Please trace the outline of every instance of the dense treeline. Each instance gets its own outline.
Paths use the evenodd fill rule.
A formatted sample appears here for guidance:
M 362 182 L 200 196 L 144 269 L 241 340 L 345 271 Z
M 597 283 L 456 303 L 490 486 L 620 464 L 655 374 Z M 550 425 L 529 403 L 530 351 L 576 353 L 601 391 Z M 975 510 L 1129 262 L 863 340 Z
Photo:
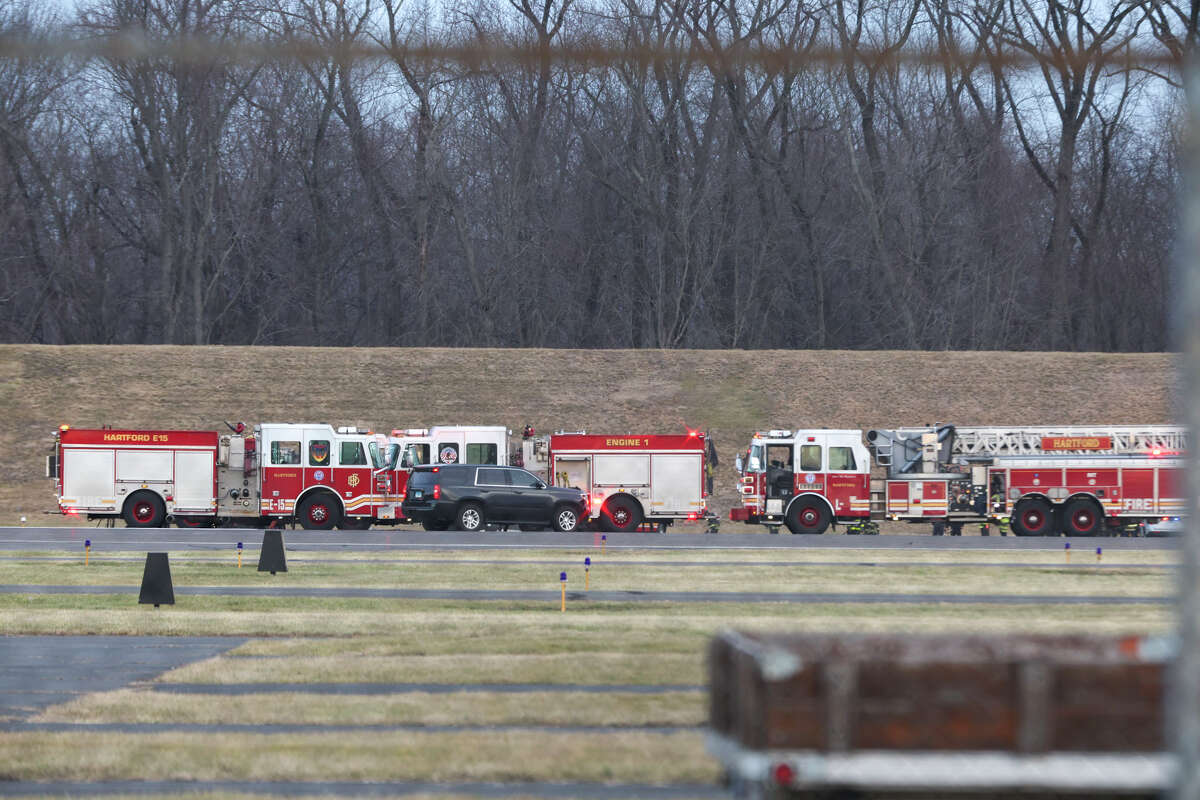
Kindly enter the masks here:
M 1196 39 L 1190 8 L 1156 0 L 860 0 L 454 0 L 432 5 L 396 0 L 82 0 L 79 9 L 54 16 L 40 0 L 0 0 L 0 33 L 32 40 L 142 32 L 151 37 L 203 37 L 213 43 L 315 41 L 325 57 L 294 61 L 213 47 L 210 59 L 77 59 L 44 53 L 0 60 L 0 339 L 14 342 L 639 347 L 1161 350 L 1166 346 L 1182 97 L 1171 71 L 1111 66 L 1126 50 L 1181 53 Z M 401 45 L 490 42 L 527 48 L 531 60 L 415 61 Z M 676 56 L 584 65 L 554 58 L 555 48 L 592 40 Z M 839 49 L 841 63 L 757 63 L 744 55 L 756 48 Z M 961 54 L 960 58 L 897 67 L 866 56 L 889 50 Z M 390 48 L 391 59 L 349 59 L 354 44 Z

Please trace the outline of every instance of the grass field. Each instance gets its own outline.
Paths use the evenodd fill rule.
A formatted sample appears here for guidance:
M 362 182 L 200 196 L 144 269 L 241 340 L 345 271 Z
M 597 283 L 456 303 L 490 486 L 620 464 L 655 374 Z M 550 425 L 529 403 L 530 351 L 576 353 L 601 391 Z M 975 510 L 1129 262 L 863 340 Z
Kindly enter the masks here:
M 706 696 L 704 686 L 706 643 L 721 629 L 908 632 L 985 631 L 1132 633 L 1164 632 L 1171 627 L 1170 606 L 863 605 L 766 603 L 599 603 L 577 595 L 562 614 L 557 602 L 450 602 L 380 598 L 298 598 L 177 595 L 177 605 L 156 610 L 135 604 L 142 563 L 136 559 L 61 560 L 29 553 L 0 561 L 0 583 L 130 586 L 130 593 L 77 595 L 0 594 L 0 633 L 230 634 L 249 639 L 224 655 L 173 669 L 150 682 L 88 695 L 37 713 L 32 723 L 70 723 L 68 729 L 0 732 L 0 760 L 6 777 L 23 780 L 233 780 L 582 782 L 712 784 L 720 771 L 703 747 Z M 999 594 L 1168 595 L 1173 591 L 1174 552 L 1121 552 L 1121 568 L 1057 564 L 1049 553 L 871 553 L 871 567 L 835 551 L 771 555 L 772 564 L 753 551 L 682 552 L 663 567 L 661 552 L 623 552 L 617 565 L 598 559 L 590 577 L 592 589 L 622 587 L 637 591 L 695 587 L 818 591 L 970 592 Z M 344 554 L 293 560 L 290 572 L 271 577 L 210 554 L 171 558 L 175 586 L 240 586 L 556 588 L 558 565 L 570 570 L 572 590 L 582 589 L 582 552 L 489 553 L 497 565 L 435 551 L 363 558 Z M 327 695 L 321 685 L 430 683 L 448 691 L 409 690 Z M 166 690 L 178 684 L 253 685 L 246 693 L 229 696 Z M 301 725 L 284 733 L 179 728 L 185 726 Z M 584 688 L 603 685 L 644 686 L 650 691 L 584 692 Z M 146 731 L 94 730 L 87 726 L 148 724 Z M 504 691 L 509 684 L 545 685 L 528 691 Z
M 966 352 L 509 350 L 372 348 L 368 349 L 140 346 L 68 346 L 0 345 L 0 405 L 8 414 L 0 438 L 0 525 L 47 523 L 54 508 L 52 483 L 42 476 L 52 434 L 59 424 L 145 428 L 223 429 L 222 420 L 319 422 L 365 425 L 377 430 L 445 424 L 503 424 L 516 431 L 529 422 L 542 432 L 563 429 L 618 433 L 681 433 L 685 425 L 710 431 L 721 457 L 714 507 L 723 518 L 735 499 L 733 459 L 755 429 L 782 427 L 887 428 L 943 421 L 965 424 L 1170 423 L 1178 382 L 1172 355 Z

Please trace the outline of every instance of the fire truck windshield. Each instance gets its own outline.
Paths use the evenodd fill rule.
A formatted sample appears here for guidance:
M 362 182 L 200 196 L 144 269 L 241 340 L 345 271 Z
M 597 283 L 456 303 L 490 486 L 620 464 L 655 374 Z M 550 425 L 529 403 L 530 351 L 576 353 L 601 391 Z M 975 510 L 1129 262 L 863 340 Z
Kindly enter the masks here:
M 757 472 L 762 471 L 763 446 L 758 444 L 751 447 L 747 466 L 747 472 Z

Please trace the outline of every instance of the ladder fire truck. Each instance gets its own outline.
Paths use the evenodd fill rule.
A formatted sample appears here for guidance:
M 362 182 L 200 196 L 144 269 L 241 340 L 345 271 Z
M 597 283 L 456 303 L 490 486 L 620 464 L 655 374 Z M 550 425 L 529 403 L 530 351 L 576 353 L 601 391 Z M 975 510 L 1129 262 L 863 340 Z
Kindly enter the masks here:
M 364 529 L 376 521 L 398 521 L 401 498 L 395 490 L 399 446 L 380 435 L 364 430 L 320 424 L 259 424 L 250 429 L 238 422 L 227 434 L 214 431 L 80 429 L 64 425 L 55 433 L 53 454 L 47 459 L 47 476 L 55 479 L 56 498 L 61 513 L 110 520 L 121 518 L 131 527 L 159 527 L 172 520 L 181 527 L 200 527 L 220 524 L 271 525 L 294 520 L 307 529 Z
M 655 526 L 660 533 L 676 521 L 707 518 L 706 459 L 711 458 L 705 433 L 690 430 L 686 435 L 605 435 L 561 432 L 546 436 L 527 436 L 522 443 L 523 466 L 552 485 L 579 488 L 589 497 L 589 520 L 608 532 L 635 531 L 644 524 Z
M 935 523 L 935 532 L 947 526 L 955 533 L 965 524 L 1009 520 L 1016 535 L 1089 535 L 1119 531 L 1185 512 L 1184 460 L 1186 428 L 1171 426 L 962 427 L 945 424 L 865 432 L 856 430 L 774 430 L 756 433 L 744 458 L 738 457 L 740 507 L 730 510 L 730 520 L 766 525 L 775 533 L 782 524 L 794 533 L 822 534 L 832 523 L 850 524 L 852 532 L 875 532 L 877 519 Z M 886 477 L 872 482 L 872 457 Z

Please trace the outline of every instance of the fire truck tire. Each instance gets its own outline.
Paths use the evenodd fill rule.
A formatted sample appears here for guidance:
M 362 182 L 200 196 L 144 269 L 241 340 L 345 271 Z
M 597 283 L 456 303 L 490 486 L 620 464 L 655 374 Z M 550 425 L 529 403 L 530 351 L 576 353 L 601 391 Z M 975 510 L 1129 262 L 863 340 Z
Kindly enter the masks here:
M 469 502 L 464 504 L 458 509 L 457 520 L 457 525 L 458 529 L 469 532 L 475 532 L 484 530 L 486 526 L 486 522 L 482 507 L 477 503 Z
M 614 495 L 605 502 L 600 516 L 602 527 L 606 532 L 627 532 L 637 530 L 643 519 L 643 514 L 640 504 L 631 497 L 620 495 Z
M 162 526 L 166 518 L 166 511 L 164 502 L 156 493 L 149 491 L 138 491 L 131 495 L 124 504 L 122 515 L 128 527 L 135 528 L 154 528 Z
M 578 510 L 568 505 L 561 505 L 554 510 L 553 526 L 556 531 L 563 532 L 574 532 L 579 526 L 579 517 Z
M 296 507 L 296 518 L 305 530 L 329 530 L 340 524 L 342 520 L 342 515 L 338 500 L 334 496 L 322 491 L 307 495 Z
M 1042 536 L 1056 534 L 1055 517 L 1049 503 L 1038 498 L 1027 498 L 1018 502 L 1014 508 L 1011 520 L 1012 529 L 1018 536 Z
M 372 517 L 358 517 L 344 516 L 338 526 L 339 528 L 345 530 L 366 530 L 370 528 L 373 522 Z
M 214 527 L 216 520 L 212 517 L 202 516 L 176 515 L 174 518 L 175 525 L 180 528 L 205 528 Z
M 1104 524 L 1104 517 L 1102 511 L 1095 501 L 1085 498 L 1077 498 L 1068 502 L 1062 511 L 1061 519 L 1063 531 L 1070 536 L 1093 536 L 1100 532 Z
M 810 497 L 801 497 L 793 502 L 788 511 L 786 523 L 791 533 L 816 535 L 823 534 L 830 524 L 830 514 L 826 505 L 820 500 Z
M 427 520 L 422 522 L 423 529 L 427 531 L 446 531 L 449 527 L 449 523 L 442 520 Z

